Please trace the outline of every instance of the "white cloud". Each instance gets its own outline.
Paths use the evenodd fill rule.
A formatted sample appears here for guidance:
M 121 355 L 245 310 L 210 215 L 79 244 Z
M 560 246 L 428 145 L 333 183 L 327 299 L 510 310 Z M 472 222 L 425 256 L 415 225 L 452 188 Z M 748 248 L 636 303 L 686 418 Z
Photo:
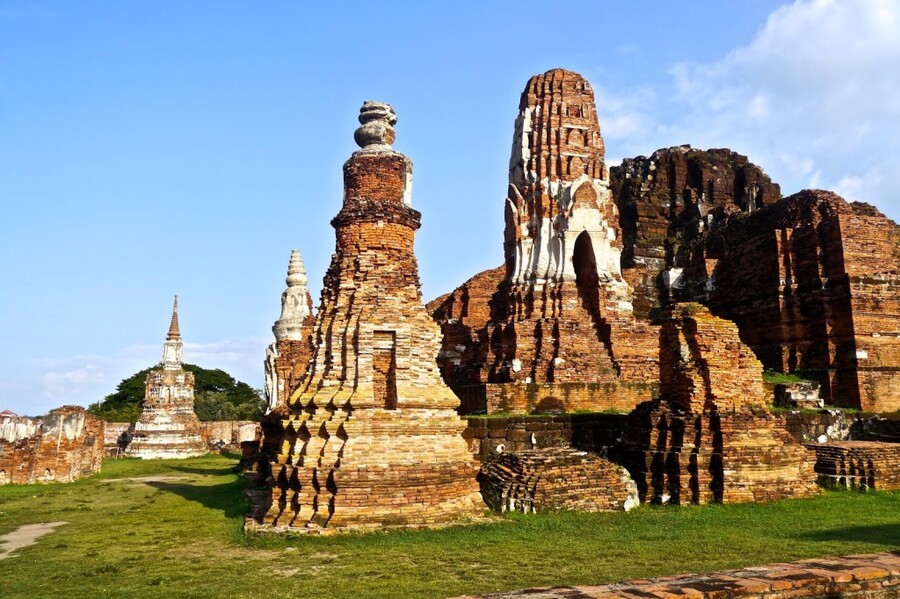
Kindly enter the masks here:
M 92 387 L 103 383 L 106 377 L 105 373 L 96 365 L 90 364 L 83 367 L 60 372 L 46 372 L 41 379 L 44 387 L 44 396 L 50 398 L 78 394 L 86 388 Z
M 895 0 L 798 0 L 775 10 L 751 42 L 708 64 L 677 64 L 671 69 L 674 102 L 656 109 L 667 111 L 669 126 L 658 128 L 648 141 L 657 143 L 651 149 L 688 142 L 695 147 L 728 147 L 744 154 L 767 171 L 788 195 L 813 184 L 833 189 L 874 204 L 894 218 L 900 217 L 900 202 L 893 179 L 900 166 L 900 68 L 900 3 Z

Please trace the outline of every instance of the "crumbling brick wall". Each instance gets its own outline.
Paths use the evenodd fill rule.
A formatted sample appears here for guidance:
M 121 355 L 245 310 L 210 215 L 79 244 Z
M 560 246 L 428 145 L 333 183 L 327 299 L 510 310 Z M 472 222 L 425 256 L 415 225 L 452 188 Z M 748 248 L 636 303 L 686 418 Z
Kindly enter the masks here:
M 869 205 L 848 203 L 834 193 L 808 189 L 750 215 L 731 215 L 712 228 L 694 246 L 685 289 L 705 299 L 713 313 L 738 323 L 742 340 L 749 345 L 766 367 L 778 371 L 800 371 L 822 383 L 820 391 L 826 403 L 876 412 L 900 410 L 900 330 L 896 324 L 900 308 L 900 228 Z
M 0 484 L 13 483 L 24 484 L 50 482 L 70 482 L 82 477 L 92 475 L 100 471 L 104 454 L 105 422 L 77 406 L 63 406 L 52 411 L 41 419 L 3 417 L 0 421 Z
M 789 497 L 801 497 L 816 493 L 813 463 L 806 449 L 791 437 L 782 418 L 771 414 L 765 406 L 761 364 L 740 340 L 736 325 L 713 316 L 702 304 L 673 304 L 664 312 L 660 340 L 660 399 L 642 404 L 631 414 L 621 458 L 637 483 L 642 500 L 655 502 L 690 503 L 765 501 Z

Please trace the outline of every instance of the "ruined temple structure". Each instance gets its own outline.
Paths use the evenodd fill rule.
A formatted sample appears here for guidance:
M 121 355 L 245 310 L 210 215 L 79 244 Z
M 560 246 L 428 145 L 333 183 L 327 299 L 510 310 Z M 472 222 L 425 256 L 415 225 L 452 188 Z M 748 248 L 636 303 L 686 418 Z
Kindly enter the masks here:
M 465 424 L 454 411 L 460 401 L 442 381 L 435 360 L 440 347 L 440 332 L 422 305 L 417 265 L 413 250 L 414 233 L 420 225 L 420 213 L 411 207 L 412 161 L 392 148 L 396 116 L 391 105 L 367 101 L 362 108 L 354 138 L 360 147 L 344 165 L 344 204 L 332 223 L 336 230 L 336 249 L 324 280 L 321 303 L 315 320 L 315 346 L 308 370 L 289 400 L 282 450 L 271 466 L 273 478 L 271 506 L 262 519 L 262 528 L 323 533 L 334 531 L 395 526 L 430 526 L 469 519 L 482 513 L 484 505 L 479 494 L 472 457 L 461 434 Z
M 299 250 L 294 249 L 291 254 L 286 280 L 287 287 L 281 298 L 281 315 L 272 328 L 276 340 L 267 347 L 265 363 L 265 391 L 269 412 L 287 405 L 287 400 L 296 388 L 306 371 L 312 352 L 312 333 L 315 320 L 313 313 L 312 300 L 307 287 L 307 275 Z
M 693 245 L 683 276 L 683 293 L 703 300 L 715 314 L 736 322 L 743 341 L 751 347 L 767 369 L 784 372 L 796 371 L 820 383 L 820 393 L 828 404 L 884 413 L 900 410 L 900 227 L 867 204 L 849 203 L 830 191 L 804 190 L 750 215 L 734 214 L 725 216 Z
M 444 341 L 440 361 L 443 376 L 463 399 L 465 411 L 557 411 L 612 408 L 629 409 L 653 396 L 657 377 L 655 329 L 633 316 L 632 290 L 621 274 L 622 235 L 617 207 L 611 195 L 602 139 L 591 85 L 577 73 L 558 69 L 530 78 L 522 95 L 513 140 L 505 214 L 504 267 L 479 274 L 455 291 L 428 304 L 436 321 L 443 325 Z
M 54 482 L 69 482 L 100 472 L 104 455 L 104 421 L 87 413 L 84 408 L 77 406 L 63 406 L 38 419 L 8 415 L 0 415 L 0 484 L 24 484 Z
M 761 365 L 750 349 L 740 341 L 737 328 L 733 323 L 716 317 L 699 303 L 670 305 L 663 316 L 660 334 L 660 398 L 637 407 L 631 415 L 620 458 L 637 483 L 642 500 L 666 503 L 733 503 L 808 496 L 816 492 L 813 456 L 787 432 L 783 418 L 770 413 L 766 407 Z
M 744 156 L 727 149 L 699 150 L 687 145 L 658 150 L 649 157 L 626 158 L 621 164 L 610 169 L 610 186 L 619 209 L 622 238 L 622 275 L 634 288 L 633 302 L 636 316 L 654 319 L 668 300 L 677 298 L 678 291 L 685 285 L 683 271 L 690 261 L 690 245 L 714 224 L 723 214 L 738 213 L 748 214 L 778 201 L 781 197 L 780 187 Z
M 170 325 L 164 345 L 161 369 L 152 370 L 147 374 L 145 397 L 142 412 L 135 426 L 132 440 L 125 452 L 127 456 L 148 459 L 178 459 L 206 455 L 207 449 L 200 432 L 200 423 L 194 411 L 194 375 L 182 368 L 183 345 L 179 328 L 176 296 Z
M 749 345 L 768 370 L 799 373 L 818 382 L 825 403 L 886 413 L 900 408 L 900 228 L 868 204 L 849 203 L 832 192 L 807 189 L 782 200 L 779 187 L 745 157 L 728 150 L 697 150 L 684 146 L 660 150 L 650 156 L 624 160 L 620 166 L 611 169 L 611 186 L 620 210 L 623 233 L 623 277 L 635 287 L 635 313 L 652 319 L 670 301 L 701 301 L 716 315 L 736 322 L 743 342 Z

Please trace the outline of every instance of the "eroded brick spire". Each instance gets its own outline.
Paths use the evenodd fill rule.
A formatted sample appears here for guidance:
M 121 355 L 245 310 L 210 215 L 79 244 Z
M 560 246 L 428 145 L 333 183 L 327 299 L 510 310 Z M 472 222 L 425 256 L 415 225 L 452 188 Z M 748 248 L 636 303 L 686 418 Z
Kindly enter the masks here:
M 169 340 L 181 340 L 178 318 L 178 299 L 176 294 L 174 300 L 173 311 L 169 328 L 166 339 Z

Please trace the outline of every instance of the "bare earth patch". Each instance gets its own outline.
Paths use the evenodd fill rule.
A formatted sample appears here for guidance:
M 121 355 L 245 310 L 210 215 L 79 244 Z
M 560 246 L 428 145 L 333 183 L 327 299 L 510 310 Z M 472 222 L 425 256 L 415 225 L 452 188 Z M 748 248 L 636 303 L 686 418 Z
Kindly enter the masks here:
M 107 479 L 102 481 L 106 483 L 125 482 L 152 483 L 159 482 L 168 482 L 184 480 L 187 478 L 179 475 L 149 475 L 151 476 L 135 477 L 128 477 Z
M 67 523 L 60 521 L 56 522 L 23 525 L 15 530 L 0 537 L 0 561 L 9 557 L 18 549 L 32 545 L 41 537 L 52 532 L 57 527 Z

